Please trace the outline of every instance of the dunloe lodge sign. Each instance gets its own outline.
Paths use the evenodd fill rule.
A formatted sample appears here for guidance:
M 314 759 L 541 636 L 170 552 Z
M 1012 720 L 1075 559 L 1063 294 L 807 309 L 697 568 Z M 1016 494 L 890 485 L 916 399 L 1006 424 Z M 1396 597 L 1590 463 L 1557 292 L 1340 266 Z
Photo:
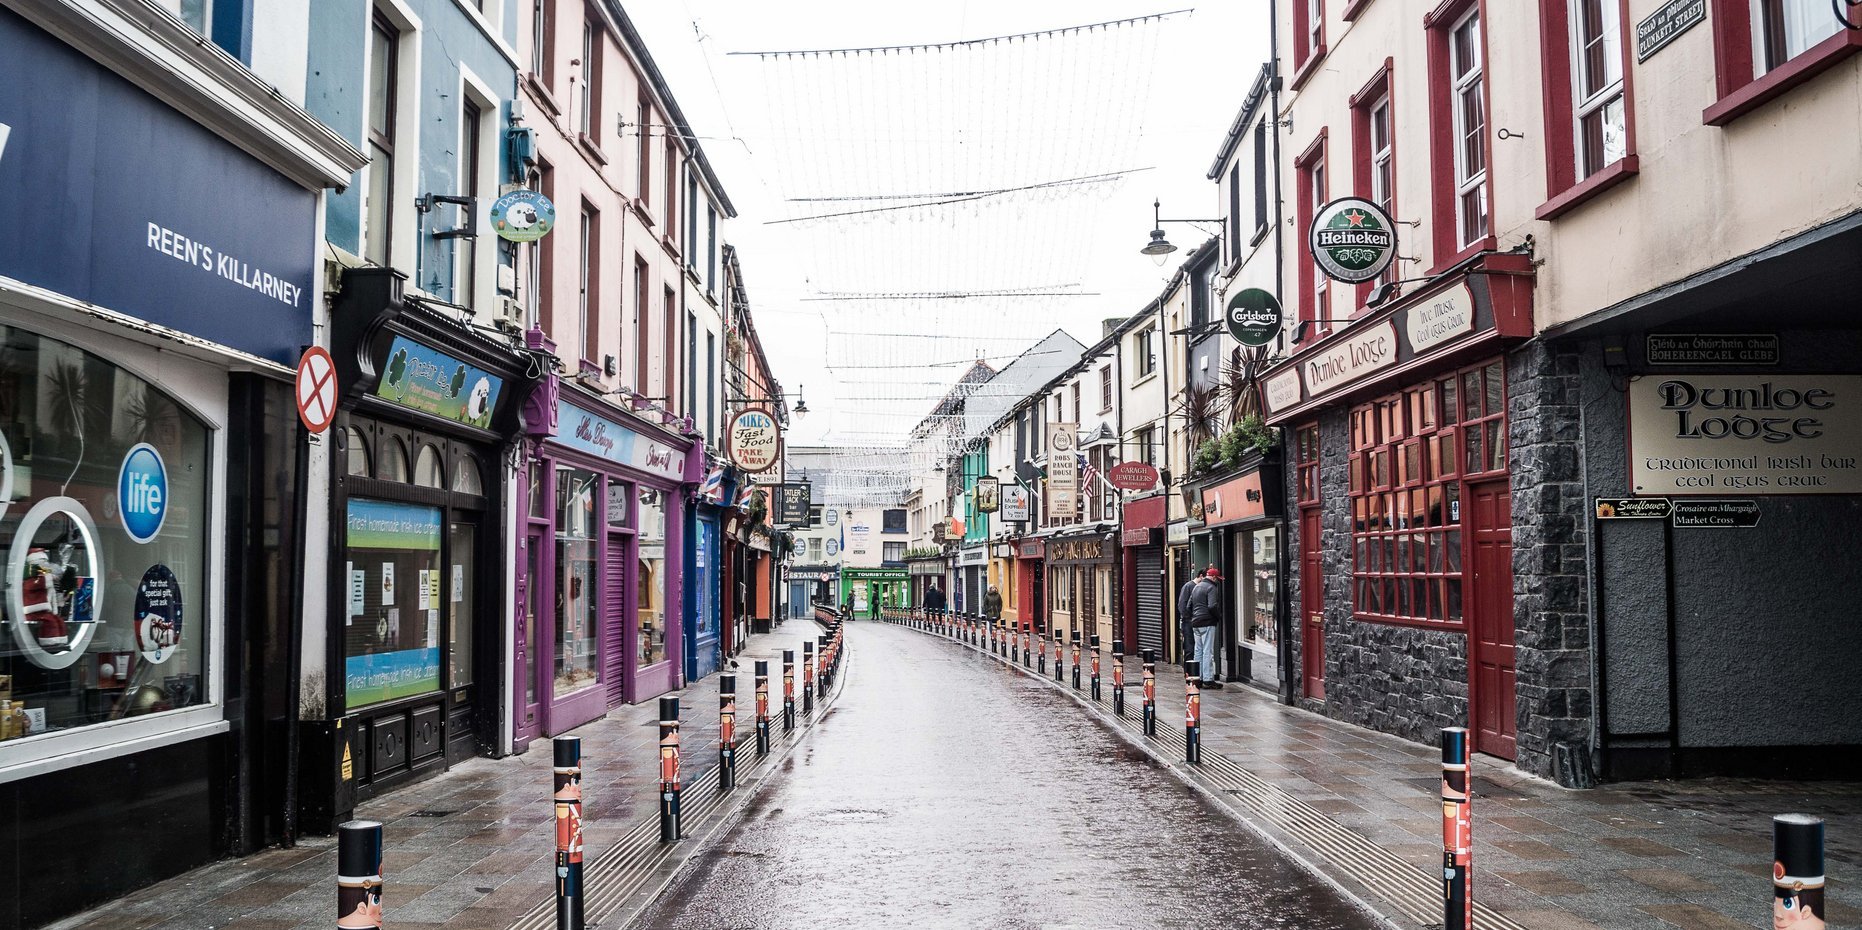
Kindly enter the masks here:
M 1644 495 L 1715 495 L 1862 494 L 1862 375 L 1752 375 L 1674 374 L 1645 376 L 1631 383 L 1629 392 L 1631 480 L 1634 493 Z

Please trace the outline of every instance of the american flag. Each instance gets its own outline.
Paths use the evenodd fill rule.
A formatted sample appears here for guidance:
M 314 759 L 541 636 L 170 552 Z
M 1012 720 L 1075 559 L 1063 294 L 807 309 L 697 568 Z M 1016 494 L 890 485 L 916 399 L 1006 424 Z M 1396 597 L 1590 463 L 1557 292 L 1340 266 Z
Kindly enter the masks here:
M 1101 477 L 1098 471 L 1085 455 L 1076 453 L 1079 463 L 1079 467 L 1084 477 L 1084 485 L 1089 488 L 1093 487 L 1100 483 Z

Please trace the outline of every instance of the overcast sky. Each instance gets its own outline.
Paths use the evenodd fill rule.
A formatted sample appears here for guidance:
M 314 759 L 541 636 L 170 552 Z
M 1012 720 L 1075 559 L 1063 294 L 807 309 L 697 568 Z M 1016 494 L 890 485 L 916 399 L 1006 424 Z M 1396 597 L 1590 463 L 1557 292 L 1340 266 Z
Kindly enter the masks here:
M 1161 19 L 992 43 L 948 44 L 1168 13 L 1186 4 L 1129 0 L 952 0 L 912 5 L 830 0 L 652 0 L 627 6 L 739 213 L 724 235 L 739 251 L 759 332 L 785 390 L 805 387 L 811 414 L 792 428 L 789 443 L 869 444 L 903 436 L 977 356 L 999 366 L 1058 326 L 1088 345 L 1099 338 L 1102 319 L 1128 317 L 1154 298 L 1180 258 L 1206 235 L 1191 225 L 1166 224 L 1166 233 L 1182 250 L 1162 270 L 1138 253 L 1151 227 L 1151 200 L 1161 198 L 1165 217 L 1219 217 L 1214 184 L 1204 176 L 1266 53 L 1267 4 L 1261 0 L 1221 0 Z M 823 55 L 758 56 L 730 53 L 934 45 L 938 47 Z

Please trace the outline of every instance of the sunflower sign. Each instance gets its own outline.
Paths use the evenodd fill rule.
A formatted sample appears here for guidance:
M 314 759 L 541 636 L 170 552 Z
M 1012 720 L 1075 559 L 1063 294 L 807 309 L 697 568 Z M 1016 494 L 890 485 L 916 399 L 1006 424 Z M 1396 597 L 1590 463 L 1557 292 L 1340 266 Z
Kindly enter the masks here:
M 380 380 L 373 392 L 376 396 L 411 409 L 475 427 L 488 428 L 502 388 L 501 378 L 403 336 L 396 336 L 389 349 Z

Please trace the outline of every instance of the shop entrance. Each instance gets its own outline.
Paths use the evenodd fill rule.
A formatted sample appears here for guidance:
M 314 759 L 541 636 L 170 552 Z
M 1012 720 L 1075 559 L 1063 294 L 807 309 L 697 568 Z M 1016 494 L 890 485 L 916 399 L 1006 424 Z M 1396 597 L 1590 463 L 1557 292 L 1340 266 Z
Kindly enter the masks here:
M 1469 529 L 1473 551 L 1473 588 L 1470 649 L 1470 691 L 1475 750 L 1510 760 L 1516 758 L 1516 701 L 1515 630 L 1511 560 L 1511 520 L 1510 491 L 1506 480 L 1469 485 L 1469 493 L 1473 506 Z
M 517 716 L 513 731 L 515 749 L 521 750 L 540 735 L 541 709 L 537 656 L 540 618 L 542 614 L 541 554 L 545 543 L 545 531 L 531 528 L 520 543 L 519 561 L 523 567 L 516 578 L 517 596 L 520 612 L 514 638 L 513 662 L 516 670 Z
M 1300 511 L 1301 570 L 1301 656 L 1303 692 L 1309 698 L 1321 700 L 1325 699 L 1324 640 L 1320 534 L 1321 508 L 1309 507 Z

